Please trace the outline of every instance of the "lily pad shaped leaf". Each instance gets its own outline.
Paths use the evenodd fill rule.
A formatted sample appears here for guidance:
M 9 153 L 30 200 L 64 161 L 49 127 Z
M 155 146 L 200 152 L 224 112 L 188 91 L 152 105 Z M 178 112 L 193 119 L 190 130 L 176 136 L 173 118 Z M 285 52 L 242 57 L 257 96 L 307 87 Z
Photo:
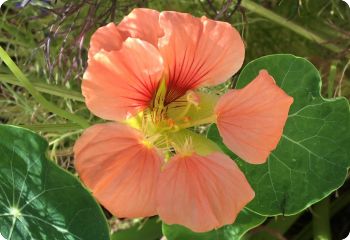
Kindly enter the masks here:
M 343 98 L 325 99 L 320 95 L 321 85 L 321 80 L 319 72 L 310 62 L 305 59 L 291 55 L 280 54 L 262 57 L 249 63 L 242 71 L 237 83 L 237 88 L 242 88 L 255 78 L 261 69 L 266 69 L 274 78 L 276 82 L 286 93 L 294 98 L 284 130 L 282 137 L 277 147 L 270 155 L 267 162 L 261 165 L 254 165 L 244 162 L 227 149 L 222 142 L 215 125 L 209 130 L 208 137 L 213 140 L 227 153 L 235 160 L 245 174 L 256 194 L 254 200 L 248 204 L 247 208 L 259 214 L 268 216 L 275 215 L 294 215 L 322 199 L 341 186 L 345 181 L 350 163 L 350 120 L 348 99 Z
M 18 127 L 6 125 L 0 125 L 0 234 L 7 240 L 27 239 L 92 240 L 109 240 L 109 232 L 106 220 L 101 209 L 89 193 L 74 176 L 58 167 L 46 157 L 46 153 L 48 145 L 44 139 L 31 131 Z
M 167 240 L 217 240 L 238 240 L 249 230 L 263 223 L 266 219 L 266 217 L 261 216 L 250 211 L 246 209 L 243 209 L 238 216 L 236 220 L 233 224 L 224 226 L 218 229 L 209 232 L 203 233 L 199 233 L 193 232 L 189 229 L 183 226 L 179 225 L 168 225 L 163 222 L 163 234 L 166 236 Z

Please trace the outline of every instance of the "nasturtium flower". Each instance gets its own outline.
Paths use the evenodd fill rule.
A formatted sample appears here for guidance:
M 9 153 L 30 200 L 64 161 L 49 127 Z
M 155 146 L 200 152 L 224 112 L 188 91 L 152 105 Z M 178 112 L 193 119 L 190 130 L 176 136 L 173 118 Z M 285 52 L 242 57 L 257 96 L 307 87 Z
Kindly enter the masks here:
M 265 162 L 269 154 L 276 146 L 281 136 L 293 99 L 277 86 L 266 70 L 262 70 L 252 82 L 241 90 L 231 90 L 222 97 L 200 91 L 201 87 L 211 86 L 223 83 L 239 70 L 244 60 L 244 44 L 238 32 L 228 23 L 211 20 L 205 17 L 197 18 L 188 14 L 168 11 L 163 12 L 147 9 L 135 9 L 117 25 L 111 23 L 98 29 L 92 36 L 88 56 L 88 66 L 83 77 L 82 90 L 88 108 L 96 115 L 111 122 L 95 125 L 87 129 L 77 141 L 74 147 L 76 169 L 82 180 L 101 204 L 117 217 L 135 218 L 157 215 L 166 223 L 183 225 L 197 232 L 205 232 L 234 222 L 237 215 L 247 203 L 253 199 L 254 192 L 243 174 L 233 160 L 220 151 L 217 145 L 203 136 L 187 129 L 201 124 L 216 123 L 225 144 L 240 157 L 250 163 L 256 164 Z

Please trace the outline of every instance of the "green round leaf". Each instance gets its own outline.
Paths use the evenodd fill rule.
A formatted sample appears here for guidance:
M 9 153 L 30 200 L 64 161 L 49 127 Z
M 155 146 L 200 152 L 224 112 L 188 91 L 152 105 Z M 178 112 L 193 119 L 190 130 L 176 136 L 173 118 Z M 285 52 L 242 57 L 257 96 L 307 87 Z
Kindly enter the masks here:
M 109 230 L 102 211 L 90 194 L 74 176 L 58 167 L 46 157 L 47 143 L 44 139 L 34 133 L 24 129 L 12 126 L 0 125 L 0 151 L 1 155 L 0 164 L 0 233 L 7 240 L 26 239 L 47 239 L 84 240 L 109 239 Z
M 241 238 L 247 231 L 263 223 L 266 219 L 265 217 L 258 215 L 248 210 L 243 209 L 238 216 L 234 224 L 231 225 L 227 225 L 216 230 L 204 233 L 199 233 L 193 232 L 187 228 L 180 225 L 168 225 L 163 222 L 163 234 L 166 236 L 167 240 L 211 240 L 215 239 L 226 240 L 237 240 Z
M 237 88 L 242 88 L 255 78 L 261 69 L 266 69 L 275 79 L 277 84 L 289 95 L 294 97 L 294 102 L 291 107 L 288 119 L 281 139 L 277 147 L 271 154 L 265 164 L 257 165 L 248 164 L 238 158 L 223 145 L 216 127 L 212 127 L 207 136 L 218 143 L 224 151 L 237 161 L 256 193 L 254 200 L 248 205 L 248 209 L 263 215 L 277 215 L 281 214 L 290 215 L 296 214 L 316 202 L 322 199 L 341 186 L 345 180 L 347 173 L 347 169 L 350 165 L 350 122 L 348 101 L 344 98 L 340 98 L 329 100 L 322 98 L 320 94 L 321 80 L 319 72 L 308 60 L 290 55 L 272 55 L 257 59 L 246 66 L 239 77 Z

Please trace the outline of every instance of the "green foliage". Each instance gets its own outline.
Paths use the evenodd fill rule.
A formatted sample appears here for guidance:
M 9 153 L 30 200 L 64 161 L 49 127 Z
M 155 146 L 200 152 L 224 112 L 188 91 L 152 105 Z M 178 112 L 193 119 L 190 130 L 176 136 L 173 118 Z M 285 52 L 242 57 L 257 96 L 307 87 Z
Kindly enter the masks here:
M 84 239 L 84 240 L 109 239 L 109 234 L 106 220 L 100 208 L 90 194 L 75 177 L 57 166 L 46 157 L 47 143 L 44 139 L 34 133 L 24 129 L 7 125 L 0 125 L 0 151 L 1 155 L 0 164 L 0 232 L 3 237 L 13 240 L 18 239 L 65 239 L 69 240 Z
M 112 233 L 111 240 L 141 240 L 139 239 L 146 240 L 156 240 L 161 238 L 162 236 L 162 228 L 161 230 L 162 225 L 161 221 L 157 218 L 155 217 L 138 223 L 127 229 L 121 230 L 119 230 L 113 234 Z
M 295 98 L 281 139 L 276 149 L 271 154 L 265 164 L 259 165 L 248 164 L 241 160 L 226 148 L 223 144 L 216 128 L 212 127 L 207 135 L 222 147 L 241 167 L 256 193 L 254 200 L 248 205 L 249 209 L 260 214 L 269 216 L 282 214 L 291 215 L 299 212 L 328 195 L 343 184 L 347 175 L 347 170 L 350 165 L 350 118 L 348 101 L 344 98 L 340 98 L 328 100 L 321 97 L 320 92 L 321 80 L 317 69 L 307 60 L 290 55 L 272 55 L 257 59 L 246 65 L 239 77 L 237 88 L 242 88 L 255 78 L 261 69 L 266 69 L 275 79 L 277 84 L 288 94 Z
M 248 230 L 264 222 L 266 218 L 250 211 L 244 208 L 237 217 L 235 223 L 231 225 L 227 225 L 218 229 L 209 232 L 203 233 L 197 233 L 190 230 L 182 226 L 178 225 L 171 225 L 163 224 L 163 232 L 165 236 L 166 236 L 168 240 L 212 240 L 216 239 L 221 240 L 237 240 L 241 238 Z
M 205 15 L 211 18 L 229 22 L 239 30 L 246 44 L 246 63 L 268 54 L 283 52 L 305 57 L 314 63 L 322 76 L 332 76 L 329 80 L 323 77 L 323 92 L 327 92 L 329 96 L 343 96 L 350 99 L 349 62 L 350 10 L 342 0 L 301 0 L 297 1 L 277 0 L 243 0 L 243 4 L 252 1 L 271 13 L 277 14 L 288 23 L 296 23 L 308 33 L 312 33 L 324 39 L 321 44 L 297 34 L 291 27 L 281 26 L 279 20 L 266 18 L 257 12 L 248 9 L 242 5 L 231 15 L 237 1 L 199 0 L 195 1 L 181 0 L 150 0 L 138 1 L 120 0 L 103 1 L 95 0 L 89 1 L 81 0 L 73 1 L 63 0 L 53 1 L 49 4 L 39 0 L 34 0 L 24 8 L 18 8 L 14 5 L 21 0 L 9 0 L 0 8 L 0 46 L 4 48 L 36 90 L 40 92 L 48 100 L 63 110 L 83 117 L 91 122 L 101 121 L 93 117 L 86 108 L 80 93 L 80 81 L 86 65 L 87 51 L 91 34 L 99 27 L 109 22 L 118 22 L 135 7 L 149 7 L 160 11 L 169 10 L 187 12 L 197 16 Z M 285 90 L 296 98 L 285 131 L 285 135 L 266 165 L 252 166 L 238 159 L 221 144 L 222 148 L 234 158 L 246 173 L 256 191 L 257 197 L 248 207 L 253 210 L 268 215 L 295 213 L 326 196 L 343 183 L 349 163 L 349 137 L 348 104 L 345 99 L 323 100 L 320 95 L 320 76 L 307 60 L 298 59 L 293 67 L 298 71 L 288 71 Z M 38 132 L 42 132 L 50 144 L 50 156 L 54 157 L 59 165 L 73 171 L 72 162 L 72 148 L 75 138 L 74 132 L 81 127 L 68 121 L 44 107 L 34 99 L 0 60 L 0 122 L 25 126 Z M 52 172 L 54 180 L 62 180 L 64 185 L 70 179 L 80 194 L 66 189 L 50 198 L 57 206 L 49 216 L 45 215 L 45 220 L 59 220 L 58 207 L 79 208 L 77 201 L 59 204 L 60 199 L 85 199 L 98 219 L 102 217 L 100 211 L 89 197 L 87 193 L 73 177 L 59 169 L 42 155 L 46 150 L 47 143 L 42 139 L 27 131 L 13 128 L 19 134 L 15 144 L 8 138 L 4 138 L 0 130 L 1 156 L 11 156 L 10 160 L 0 159 L 1 187 L 6 176 L 13 171 L 5 164 L 10 164 L 12 160 L 18 160 L 14 166 L 18 166 L 18 183 L 14 189 L 20 192 L 24 174 L 42 170 Z M 237 86 L 241 87 L 254 78 L 260 66 L 269 69 L 279 84 L 284 71 L 289 68 L 288 61 L 281 61 L 274 66 L 264 57 L 248 65 L 241 75 Z M 144 236 L 160 236 L 160 224 L 152 218 L 143 225 L 137 224 L 129 230 L 120 230 L 112 236 L 118 239 L 148 239 Z M 74 227 L 93 239 L 100 239 L 105 236 L 95 235 L 90 231 L 96 227 L 91 222 Z M 180 235 L 168 235 L 173 237 L 188 236 L 191 240 L 194 235 L 180 226 L 164 226 L 164 231 L 175 231 Z M 11 216 L 0 217 L 0 233 L 7 236 L 12 225 Z M 28 149 L 36 151 L 27 153 L 35 158 L 40 169 L 25 170 L 30 166 L 24 154 Z M 3 144 L 12 149 L 18 143 L 27 147 L 11 154 L 2 152 Z M 13 235 L 25 233 L 26 222 L 16 221 Z M 219 143 L 222 141 L 212 127 L 210 137 Z M 335 45 L 343 51 L 335 53 L 326 48 L 330 44 Z M 6 214 L 10 205 L 5 202 L 7 207 L 0 204 L 0 210 Z M 94 223 L 105 230 L 103 219 Z M 83 217 L 78 214 L 84 224 L 92 216 Z M 30 223 L 44 224 L 28 218 L 23 218 Z M 213 237 L 213 233 L 203 234 L 203 238 Z M 218 87 L 207 91 L 214 92 L 224 89 Z M 48 178 L 54 186 L 61 184 Z M 305 230 L 311 239 L 310 227 Z M 37 148 L 32 147 L 36 140 L 39 144 Z M 30 141 L 26 143 L 22 136 L 27 137 Z M 217 230 L 221 235 L 227 231 Z M 27 196 L 21 195 L 23 202 Z M 348 199 L 339 198 L 347 203 Z M 42 196 L 46 198 L 50 191 Z M 232 226 L 227 226 L 228 233 Z M 0 198 L 4 197 L 0 190 Z M 29 213 L 37 217 L 41 216 Z

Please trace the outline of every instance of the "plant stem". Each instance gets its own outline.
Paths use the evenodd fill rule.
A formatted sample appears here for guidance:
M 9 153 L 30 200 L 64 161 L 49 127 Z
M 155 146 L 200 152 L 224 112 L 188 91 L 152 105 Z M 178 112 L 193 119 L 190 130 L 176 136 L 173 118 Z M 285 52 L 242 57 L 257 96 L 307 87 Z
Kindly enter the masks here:
M 350 191 L 347 191 L 341 195 L 335 200 L 331 203 L 331 218 L 333 217 L 340 211 L 350 203 Z M 294 238 L 292 239 L 297 240 L 302 240 L 311 239 L 312 237 L 311 231 L 312 229 L 311 223 L 308 223 L 308 224 L 304 226 L 302 231 Z
M 321 201 L 314 205 L 313 212 L 313 222 L 312 220 L 313 226 L 313 239 L 316 240 L 330 240 L 331 238 L 330 217 L 330 201 L 329 196 Z
M 291 226 L 297 221 L 302 214 L 303 212 L 290 216 L 279 216 L 275 219 L 270 220 L 270 222 L 265 226 L 267 227 L 275 230 L 282 234 L 286 233 Z
M 275 218 L 270 220 L 266 226 L 264 227 L 265 231 L 258 232 L 248 239 L 252 239 L 267 240 L 272 240 L 277 239 L 276 236 L 275 236 L 270 233 L 275 233 L 282 236 L 287 232 L 290 228 L 299 218 L 303 213 L 304 212 L 302 212 L 295 215 L 289 216 L 279 216 Z
M 27 89 L 30 93 L 40 104 L 51 112 L 78 124 L 83 128 L 87 128 L 89 125 L 88 121 L 72 113 L 66 111 L 58 107 L 52 103 L 46 100 L 36 89 L 27 78 L 14 62 L 12 60 L 5 50 L 0 46 L 0 58 L 3 60 L 10 70 L 23 85 L 23 87 Z
M 62 132 L 73 131 L 78 130 L 83 128 L 78 124 L 74 123 L 64 123 L 62 124 L 39 124 L 23 125 L 19 125 L 17 126 L 21 127 L 33 130 L 33 131 L 52 132 Z
M 344 49 L 332 43 L 331 43 L 326 39 L 304 28 L 297 24 L 292 22 L 285 18 L 277 14 L 270 10 L 265 8 L 254 2 L 250 0 L 243 0 L 241 4 L 241 6 L 247 9 L 276 23 L 293 31 L 309 40 L 317 43 L 336 53 L 341 53 Z
M 334 84 L 336 76 L 337 70 L 337 63 L 335 62 L 333 62 L 330 67 L 328 78 L 328 85 L 327 90 L 328 98 L 332 98 L 334 94 Z
M 79 92 L 67 89 L 63 87 L 51 85 L 41 82 L 31 82 L 35 89 L 40 92 L 45 93 L 56 96 L 74 100 L 81 102 L 84 102 L 84 98 Z M 7 74 L 0 74 L 0 82 L 8 83 L 11 84 L 23 87 L 24 85 L 19 81 L 11 75 Z

